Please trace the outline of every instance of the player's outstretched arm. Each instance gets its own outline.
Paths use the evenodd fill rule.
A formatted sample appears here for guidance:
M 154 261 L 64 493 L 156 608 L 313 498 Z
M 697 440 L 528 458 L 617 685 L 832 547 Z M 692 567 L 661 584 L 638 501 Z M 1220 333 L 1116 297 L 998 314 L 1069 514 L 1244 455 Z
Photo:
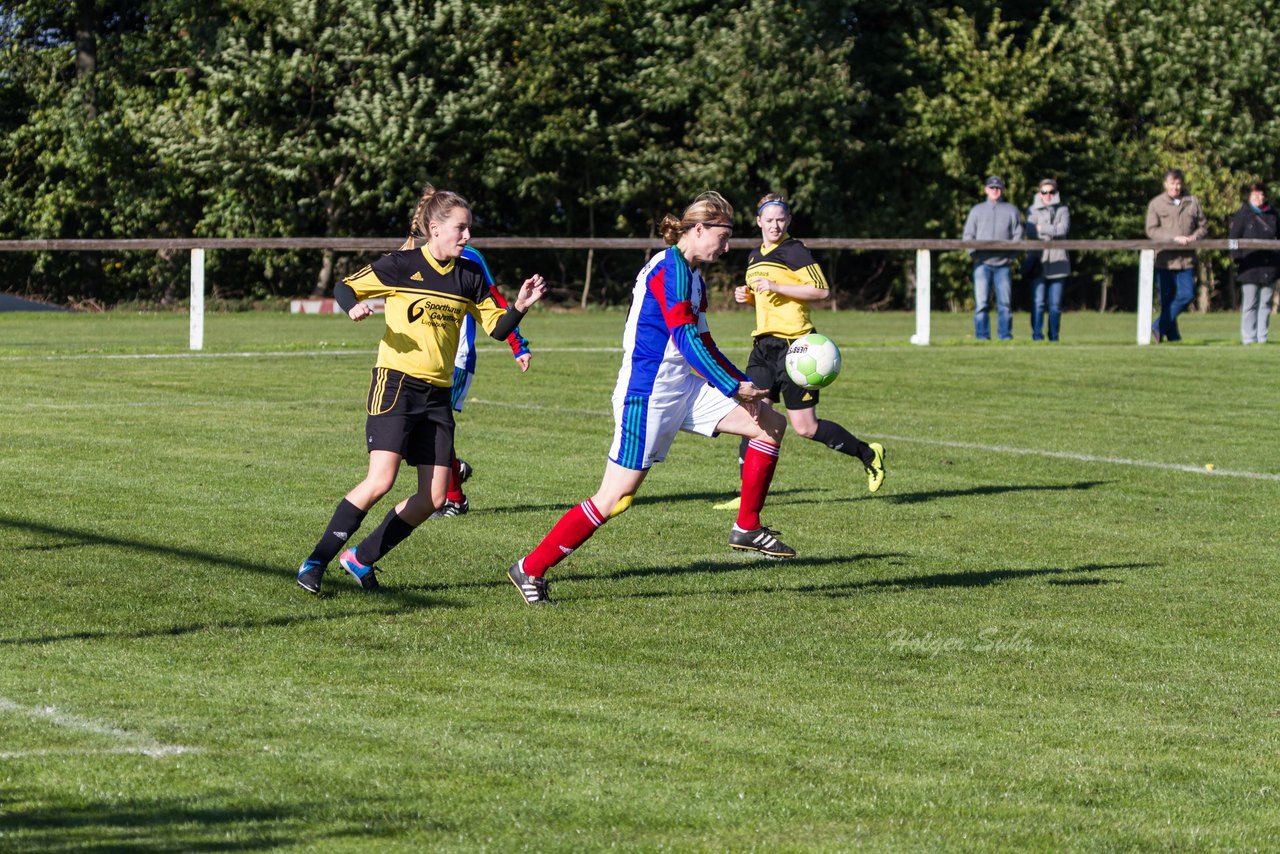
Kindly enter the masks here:
M 522 283 L 514 304 L 516 310 L 522 313 L 543 298 L 546 292 L 546 285 L 544 279 L 540 275 L 536 274 Z
M 498 317 L 496 325 L 489 329 L 489 334 L 497 340 L 504 340 L 517 328 L 526 311 L 543 297 L 546 291 L 546 283 L 540 275 L 536 274 L 523 282 L 513 304 L 509 306 L 506 312 Z M 487 329 L 489 321 L 485 321 Z

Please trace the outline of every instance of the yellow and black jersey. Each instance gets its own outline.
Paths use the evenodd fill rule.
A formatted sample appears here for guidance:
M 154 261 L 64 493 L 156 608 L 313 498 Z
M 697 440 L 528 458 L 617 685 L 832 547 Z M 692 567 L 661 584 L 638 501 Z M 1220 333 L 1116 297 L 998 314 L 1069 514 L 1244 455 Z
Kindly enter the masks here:
M 753 294 L 756 311 L 756 326 L 752 336 L 769 335 L 791 339 L 799 337 L 815 329 L 809 317 L 809 303 L 775 293 L 757 294 L 751 283 L 755 278 L 764 278 L 782 285 L 807 286 L 825 290 L 828 286 L 824 274 L 808 249 L 801 241 L 784 234 L 778 244 L 753 249 L 749 256 L 746 277 L 748 289 Z
M 470 313 L 490 334 L 507 311 L 494 300 L 483 266 L 472 259 L 463 257 L 441 264 L 425 248 L 399 251 L 386 255 L 344 280 L 359 300 L 384 297 L 386 330 L 380 343 L 376 367 L 396 370 L 443 388 L 452 387 L 455 359 L 463 316 Z

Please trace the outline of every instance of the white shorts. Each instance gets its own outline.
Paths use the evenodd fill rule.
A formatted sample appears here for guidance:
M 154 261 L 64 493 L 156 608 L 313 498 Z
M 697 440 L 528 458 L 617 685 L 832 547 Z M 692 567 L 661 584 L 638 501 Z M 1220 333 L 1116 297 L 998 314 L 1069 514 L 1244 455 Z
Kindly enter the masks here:
M 735 398 L 727 397 L 700 377 L 689 374 L 681 382 L 658 385 L 648 396 L 633 395 L 614 398 L 615 432 L 609 455 L 610 461 L 627 469 L 643 471 L 664 460 L 677 432 L 684 431 L 710 437 L 716 435 L 716 427 L 724 417 L 739 405 Z

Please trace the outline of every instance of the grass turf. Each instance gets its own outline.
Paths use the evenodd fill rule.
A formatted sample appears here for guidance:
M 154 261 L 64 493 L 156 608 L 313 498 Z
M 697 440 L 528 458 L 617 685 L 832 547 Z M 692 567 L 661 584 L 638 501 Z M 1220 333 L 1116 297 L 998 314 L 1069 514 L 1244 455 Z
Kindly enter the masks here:
M 631 509 L 552 573 L 555 610 L 526 608 L 503 574 L 569 506 L 594 492 L 612 431 L 609 407 L 622 314 L 535 315 L 524 323 L 536 353 L 532 371 L 520 376 L 497 345 L 487 348 L 457 436 L 460 454 L 475 465 L 470 515 L 428 524 L 383 561 L 385 591 L 365 596 L 333 566 L 319 599 L 299 591 L 291 577 L 341 495 L 363 475 L 362 403 L 380 324 L 275 315 L 210 316 L 204 355 L 188 356 L 182 315 L 0 316 L 0 526 L 7 540 L 0 600 L 0 847 L 21 850 L 491 849 L 572 850 L 606 848 L 1040 850 L 1267 849 L 1280 832 L 1274 612 L 1280 586 L 1274 538 L 1280 467 L 1267 452 L 1278 407 L 1275 347 L 1239 348 L 1234 315 L 1184 317 L 1184 345 L 1135 348 L 1133 316 L 1068 315 L 1061 345 L 971 345 L 965 315 L 934 316 L 935 347 L 909 347 L 910 315 L 819 314 L 819 327 L 844 346 L 846 374 L 824 394 L 820 414 L 888 447 L 889 480 L 871 497 L 860 464 L 789 435 L 765 516 L 801 554 L 789 562 L 756 561 L 724 547 L 731 515 L 710 508 L 736 489 L 735 443 L 681 436 Z M 711 327 L 731 357 L 745 363 L 750 315 L 716 315 Z

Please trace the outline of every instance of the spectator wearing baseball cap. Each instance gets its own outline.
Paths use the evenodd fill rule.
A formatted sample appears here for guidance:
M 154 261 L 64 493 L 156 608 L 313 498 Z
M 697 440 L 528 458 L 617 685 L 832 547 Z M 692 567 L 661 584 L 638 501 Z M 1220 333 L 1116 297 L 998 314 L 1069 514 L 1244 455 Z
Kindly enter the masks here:
M 1017 253 L 1006 250 L 968 250 L 973 262 L 973 277 L 975 301 L 974 316 L 975 339 L 990 340 L 989 302 L 994 289 L 998 317 L 997 332 L 1000 340 L 1012 340 L 1012 270 Z M 969 212 L 963 231 L 963 240 L 1021 241 L 1024 234 L 1022 219 L 1017 207 L 1003 200 L 1005 185 L 1000 175 L 990 175 L 984 183 L 985 201 L 973 206 Z

